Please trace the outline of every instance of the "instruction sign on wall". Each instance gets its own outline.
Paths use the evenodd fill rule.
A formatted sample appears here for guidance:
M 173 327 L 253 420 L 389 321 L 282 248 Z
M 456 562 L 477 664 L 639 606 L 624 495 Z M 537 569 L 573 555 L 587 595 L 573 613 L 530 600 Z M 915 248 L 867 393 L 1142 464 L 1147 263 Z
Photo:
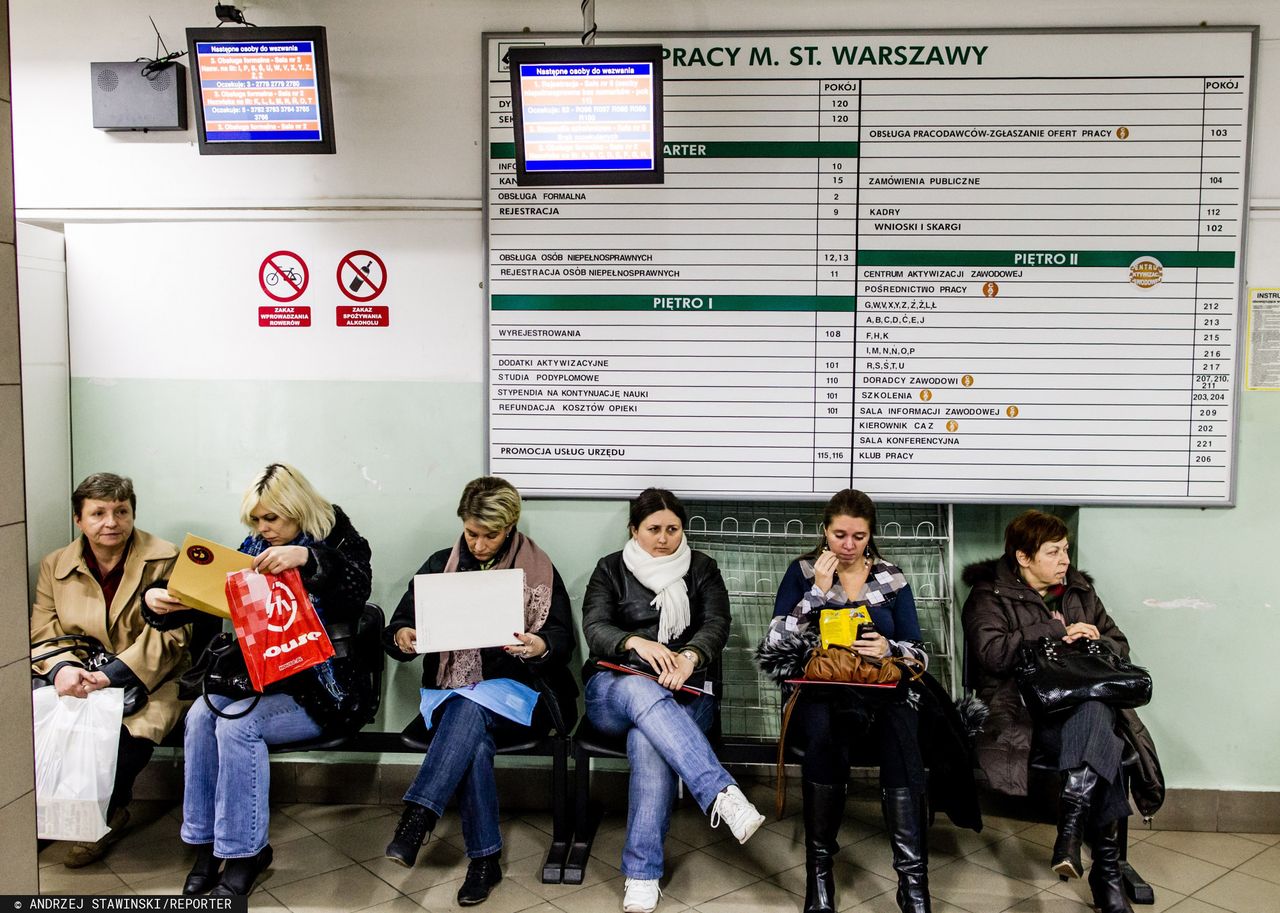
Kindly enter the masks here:
M 509 81 L 497 51 L 516 36 L 487 37 L 489 468 L 533 495 L 624 496 L 656 483 L 689 495 L 772 499 L 822 497 L 849 484 L 892 500 L 1105 503 L 1229 504 L 1232 498 L 1247 156 L 1255 29 L 1112 31 L 633 35 L 619 41 L 664 45 L 666 180 L 663 186 L 520 188 L 514 178 Z M 572 43 L 571 36 L 531 36 L 523 42 Z

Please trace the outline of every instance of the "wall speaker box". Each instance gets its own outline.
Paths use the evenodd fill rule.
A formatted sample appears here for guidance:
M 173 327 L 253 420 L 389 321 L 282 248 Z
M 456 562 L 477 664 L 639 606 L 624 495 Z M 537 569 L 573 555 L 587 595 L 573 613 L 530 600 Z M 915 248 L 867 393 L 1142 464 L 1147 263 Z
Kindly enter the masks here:
M 91 63 L 91 79 L 93 128 L 107 130 L 187 130 L 186 69 L 180 64 L 174 63 L 161 70 L 144 75 L 145 61 Z

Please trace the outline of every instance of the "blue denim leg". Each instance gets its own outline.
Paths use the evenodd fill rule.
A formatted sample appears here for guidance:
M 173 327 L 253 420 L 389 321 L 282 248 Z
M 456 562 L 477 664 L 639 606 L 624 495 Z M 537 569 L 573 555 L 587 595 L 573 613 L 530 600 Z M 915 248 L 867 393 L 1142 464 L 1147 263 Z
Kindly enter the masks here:
M 221 858 L 245 858 L 255 855 L 267 844 L 269 812 L 269 762 L 267 746 L 316 737 L 322 729 L 288 694 L 265 695 L 248 715 L 237 719 L 220 719 L 200 699 L 189 710 L 184 741 L 185 757 L 184 820 L 180 837 L 188 844 L 214 842 L 214 854 Z M 235 712 L 248 704 L 217 696 L 210 698 L 216 707 Z
M 656 879 L 663 875 L 663 844 L 669 825 L 677 778 L 683 779 L 704 812 L 709 810 L 717 794 L 734 782 L 715 757 L 704 734 L 713 719 L 714 705 L 711 698 L 699 698 L 688 704 L 677 703 L 670 692 L 644 677 L 602 672 L 591 677 L 586 690 L 587 713 L 593 724 L 608 734 L 627 734 L 628 759 L 631 767 L 629 786 L 628 830 L 622 858 L 622 872 L 629 878 Z
M 405 800 L 427 807 L 440 815 L 451 797 L 457 792 L 466 850 L 469 857 L 477 858 L 499 852 L 502 844 L 498 824 L 499 809 L 493 766 L 495 751 L 492 729 L 496 722 L 494 714 L 470 700 L 456 696 L 445 702 L 437 717 L 435 733 L 413 782 L 404 796 Z

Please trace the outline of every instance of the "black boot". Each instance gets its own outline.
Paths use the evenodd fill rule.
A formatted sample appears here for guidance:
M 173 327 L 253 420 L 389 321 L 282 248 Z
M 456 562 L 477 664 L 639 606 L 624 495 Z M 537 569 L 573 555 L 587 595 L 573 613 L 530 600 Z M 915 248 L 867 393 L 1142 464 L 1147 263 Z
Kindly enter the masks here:
M 1062 788 L 1059 806 L 1057 835 L 1052 853 L 1051 868 L 1064 879 L 1082 877 L 1083 871 L 1080 852 L 1084 825 L 1090 810 L 1091 795 L 1099 781 L 1096 773 L 1088 765 L 1062 772 Z
M 413 802 L 406 801 L 405 806 L 395 831 L 393 839 L 387 846 L 385 852 L 386 857 L 405 867 L 413 866 L 422 843 L 433 828 L 438 816 L 432 810 Z
M 214 856 L 212 843 L 194 845 L 196 852 L 196 860 L 186 879 L 182 891 L 183 896 L 198 896 L 209 892 L 218 882 L 222 861 Z
M 837 836 L 844 814 L 848 784 L 824 785 L 805 779 L 802 783 L 804 830 L 806 854 L 806 889 L 804 913 L 835 913 L 834 856 L 838 850 Z
M 481 903 L 487 899 L 493 887 L 501 881 L 502 875 L 499 863 L 499 852 L 490 855 L 470 860 L 464 881 L 457 895 L 458 906 L 469 906 Z
M 227 859 L 219 883 L 212 889 L 210 896 L 249 896 L 260 878 L 270 866 L 273 858 L 273 849 L 268 843 L 259 853 L 252 857 Z
M 931 903 L 928 889 L 927 813 L 924 797 L 908 787 L 882 790 L 882 807 L 893 854 L 893 866 L 898 875 L 897 903 L 902 913 L 931 913 Z
M 1119 834 L 1119 821 L 1115 820 L 1098 828 L 1091 828 L 1090 838 L 1093 860 L 1088 879 L 1094 902 L 1100 913 L 1134 913 L 1125 894 L 1121 866 L 1121 850 Z

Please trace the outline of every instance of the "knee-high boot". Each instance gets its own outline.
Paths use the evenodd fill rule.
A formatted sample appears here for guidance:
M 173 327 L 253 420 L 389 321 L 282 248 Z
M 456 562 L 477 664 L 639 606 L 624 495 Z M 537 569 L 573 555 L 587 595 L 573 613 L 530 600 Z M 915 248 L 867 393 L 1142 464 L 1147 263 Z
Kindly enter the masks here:
M 838 849 L 837 836 L 845 810 L 847 784 L 825 785 L 805 779 L 802 784 L 806 859 L 806 890 L 804 913 L 835 913 L 834 857 Z
M 1058 817 L 1057 835 L 1052 853 L 1051 868 L 1064 879 L 1082 877 L 1083 871 L 1080 852 L 1084 826 L 1090 810 L 1091 796 L 1099 781 L 1096 771 L 1086 765 L 1063 772 Z
M 1091 828 L 1090 838 L 1093 860 L 1088 879 L 1094 902 L 1100 913 L 1134 913 L 1125 893 L 1121 868 L 1121 851 L 1118 819 L 1096 828 Z
M 893 866 L 898 875 L 897 903 L 902 913 L 932 913 L 928 885 L 928 861 L 926 825 L 927 808 L 924 796 L 906 787 L 882 790 L 882 807 L 893 854 Z

